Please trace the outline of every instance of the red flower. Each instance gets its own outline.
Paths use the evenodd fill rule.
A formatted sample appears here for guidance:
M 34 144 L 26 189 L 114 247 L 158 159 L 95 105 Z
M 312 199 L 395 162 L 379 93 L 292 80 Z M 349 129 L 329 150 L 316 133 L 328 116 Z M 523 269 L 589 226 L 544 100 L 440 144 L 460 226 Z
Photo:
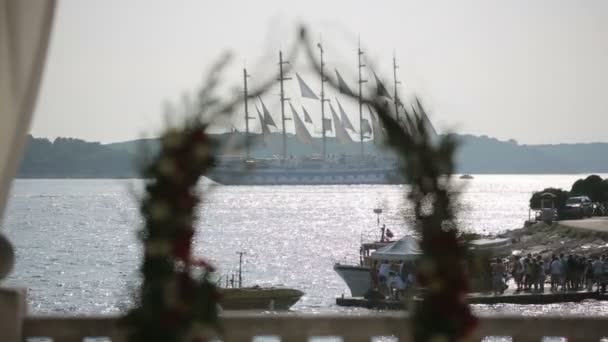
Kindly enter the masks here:
M 172 253 L 174 257 L 183 261 L 189 262 L 190 258 L 191 248 L 192 248 L 191 243 L 194 232 L 192 231 L 183 231 L 173 240 Z

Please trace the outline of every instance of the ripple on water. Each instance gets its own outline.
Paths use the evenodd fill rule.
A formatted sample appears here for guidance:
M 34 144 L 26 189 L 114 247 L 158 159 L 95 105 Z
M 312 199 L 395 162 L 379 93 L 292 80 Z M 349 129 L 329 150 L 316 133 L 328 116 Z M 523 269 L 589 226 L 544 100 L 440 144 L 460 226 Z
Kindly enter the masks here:
M 358 314 L 367 310 L 336 307 L 335 298 L 349 291 L 331 267 L 336 260 L 357 260 L 361 234 L 375 230 L 376 224 L 372 209 L 378 206 L 384 208 L 383 221 L 398 235 L 412 230 L 401 222 L 403 215 L 411 215 L 411 210 L 403 201 L 403 186 L 363 186 L 280 186 L 258 187 L 216 187 L 206 199 L 205 207 L 201 209 L 195 250 L 197 255 L 209 257 L 224 274 L 235 273 L 238 267 L 238 251 L 244 251 L 244 284 L 281 284 L 302 289 L 307 294 L 293 307 L 296 311 Z M 131 189 L 140 185 L 136 180 L 17 180 L 14 184 L 3 227 L 17 248 L 17 263 L 8 283 L 28 287 L 31 311 L 41 313 L 106 313 L 124 310 L 128 307 L 138 283 L 138 267 L 141 251 L 135 234 L 142 222 Z M 474 232 L 493 233 L 519 227 L 528 216 L 527 204 L 531 192 L 548 186 L 567 187 L 580 176 L 525 176 L 481 175 L 466 183 L 460 197 L 458 222 L 461 228 Z M 474 305 L 475 312 L 482 314 L 567 315 L 608 315 L 608 308 L 604 303 L 592 301 L 578 304 L 571 303 L 537 306 L 497 305 L 492 306 Z

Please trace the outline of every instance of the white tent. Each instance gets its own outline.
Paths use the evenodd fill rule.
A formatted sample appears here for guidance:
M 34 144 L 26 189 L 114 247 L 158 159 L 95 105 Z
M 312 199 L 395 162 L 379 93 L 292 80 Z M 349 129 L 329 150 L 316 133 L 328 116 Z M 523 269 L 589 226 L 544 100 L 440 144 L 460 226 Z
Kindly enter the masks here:
M 392 243 L 377 250 L 371 254 L 371 258 L 375 260 L 392 260 L 407 261 L 417 259 L 422 253 L 419 248 L 419 243 L 418 239 L 412 236 L 406 236 Z

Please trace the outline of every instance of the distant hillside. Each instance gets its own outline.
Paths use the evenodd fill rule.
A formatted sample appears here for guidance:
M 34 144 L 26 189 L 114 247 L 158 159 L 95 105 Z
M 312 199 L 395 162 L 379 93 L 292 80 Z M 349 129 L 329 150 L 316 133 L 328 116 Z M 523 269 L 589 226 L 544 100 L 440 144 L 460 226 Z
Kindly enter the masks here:
M 79 139 L 65 138 L 57 138 L 53 142 L 43 138 L 33 138 L 30 134 L 28 142 L 18 173 L 18 177 L 25 178 L 123 178 L 136 176 L 133 156 L 125 151 L 117 150 L 95 142 L 88 142 Z
M 608 143 L 574 144 L 542 145 L 520 145 L 513 141 L 500 141 L 494 138 L 484 136 L 480 137 L 469 135 L 459 135 L 460 147 L 457 153 L 457 165 L 460 173 L 602 173 L 608 171 Z
M 478 174 L 485 173 L 507 174 L 546 173 L 608 173 L 608 143 L 543 145 L 520 145 L 513 141 L 501 141 L 485 136 L 455 135 L 461 146 L 456 154 L 458 172 Z M 137 140 L 105 145 L 98 143 L 69 138 L 59 138 L 52 142 L 47 139 L 30 138 L 18 176 L 24 178 L 114 178 L 137 177 L 136 163 L 146 147 L 147 153 L 154 154 L 158 148 L 158 139 Z M 270 157 L 281 154 L 282 136 L 276 133 L 265 142 L 258 136 L 252 136 L 251 156 L 259 157 Z M 321 138 L 316 139 L 311 146 L 299 143 L 292 134 L 287 136 L 288 153 L 296 156 L 322 152 Z M 348 154 L 355 155 L 360 153 L 360 143 L 353 143 L 344 145 L 340 144 L 333 138 L 327 138 L 327 152 L 333 154 Z M 238 138 L 229 134 L 221 134 L 214 136 L 226 146 L 238 145 Z M 372 142 L 366 142 L 363 147 L 366 153 L 385 153 Z M 244 151 L 227 148 L 225 152 L 232 155 L 242 155 Z

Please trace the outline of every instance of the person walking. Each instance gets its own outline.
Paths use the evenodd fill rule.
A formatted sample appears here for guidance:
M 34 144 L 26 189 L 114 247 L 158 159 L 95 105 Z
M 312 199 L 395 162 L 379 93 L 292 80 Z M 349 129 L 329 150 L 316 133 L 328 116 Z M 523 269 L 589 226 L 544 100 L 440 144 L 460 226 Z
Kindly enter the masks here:
M 543 260 L 540 260 L 540 256 L 539 255 L 538 268 L 538 275 L 537 282 L 539 289 L 540 292 L 544 292 L 544 287 L 546 278 L 546 274 L 550 273 L 549 272 L 548 269 Z
M 597 287 L 597 292 L 600 292 L 602 274 L 603 264 L 602 266 L 604 256 L 601 257 L 603 258 L 598 258 L 596 255 L 595 259 L 592 264 L 593 271 L 594 281 Z
M 522 290 L 523 270 L 523 265 L 520 256 L 516 255 L 518 256 L 514 256 L 514 258 L 512 268 L 512 275 L 516 284 L 517 287 L 516 292 L 520 292 Z
M 381 264 L 379 268 L 378 276 L 380 284 L 381 292 L 383 292 L 388 289 L 388 288 L 387 284 L 390 273 L 390 265 L 388 261 L 389 260 L 384 260 Z
M 594 282 L 594 276 L 593 263 L 591 258 L 588 258 L 585 264 L 585 272 L 584 270 L 585 276 L 586 290 L 590 292 L 592 291 Z
M 500 258 L 496 258 L 495 262 L 492 265 L 493 293 L 495 295 L 504 293 L 504 277 L 506 269 Z
M 604 254 L 602 257 L 603 260 L 602 265 L 602 272 L 600 278 L 600 293 L 604 294 L 606 292 L 606 288 L 608 284 L 608 259 Z
M 550 264 L 551 284 L 551 290 L 553 291 L 557 291 L 559 286 L 561 282 L 561 276 L 562 264 L 560 260 L 555 256 L 553 256 Z
M 566 291 L 567 287 L 567 269 L 568 269 L 567 265 L 567 261 L 563 253 L 560 254 L 561 268 L 561 275 L 560 279 L 561 285 L 561 289 L 562 291 Z

